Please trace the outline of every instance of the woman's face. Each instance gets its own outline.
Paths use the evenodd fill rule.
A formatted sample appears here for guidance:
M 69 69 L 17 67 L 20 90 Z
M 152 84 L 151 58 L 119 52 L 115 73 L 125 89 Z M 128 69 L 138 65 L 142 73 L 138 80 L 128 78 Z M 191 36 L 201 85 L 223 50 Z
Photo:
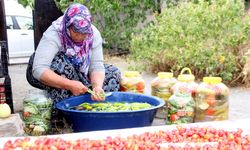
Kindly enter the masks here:
M 72 40 L 76 43 L 80 43 L 81 42 L 87 38 L 87 34 L 84 34 L 76 32 L 73 30 L 73 27 L 70 27 L 69 30 L 70 36 Z

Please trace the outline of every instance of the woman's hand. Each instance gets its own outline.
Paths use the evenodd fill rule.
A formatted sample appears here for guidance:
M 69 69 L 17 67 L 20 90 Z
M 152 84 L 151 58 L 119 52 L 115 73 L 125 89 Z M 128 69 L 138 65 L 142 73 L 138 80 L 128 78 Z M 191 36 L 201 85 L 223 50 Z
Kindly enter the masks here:
M 105 100 L 105 94 L 103 89 L 102 88 L 104 80 L 105 74 L 103 71 L 93 71 L 90 75 L 90 76 L 93 92 L 96 94 L 92 95 L 92 100 L 99 100 L 97 101 Z
M 103 87 L 97 86 L 93 88 L 93 92 L 96 93 L 91 95 L 92 100 L 102 101 L 105 100 L 105 93 L 103 89 L 101 88 Z
M 71 80 L 71 85 L 70 83 L 69 89 L 72 93 L 73 95 L 78 96 L 78 95 L 86 93 L 88 89 L 84 84 L 83 86 L 83 83 L 79 81 Z

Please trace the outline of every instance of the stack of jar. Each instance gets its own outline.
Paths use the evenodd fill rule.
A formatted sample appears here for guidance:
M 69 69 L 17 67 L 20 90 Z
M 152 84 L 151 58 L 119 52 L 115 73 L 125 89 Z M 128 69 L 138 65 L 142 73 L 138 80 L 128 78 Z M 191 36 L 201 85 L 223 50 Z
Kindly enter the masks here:
M 156 117 L 158 118 L 165 119 L 167 116 L 167 105 L 166 105 L 169 98 L 172 95 L 171 90 L 170 92 L 172 86 L 176 83 L 176 79 L 173 77 L 173 73 L 169 72 L 160 72 L 156 75 L 158 76 L 151 82 L 151 95 L 158 97 L 164 100 L 165 101 L 165 105 L 157 110 L 157 112 Z
M 145 91 L 145 82 L 142 77 L 140 73 L 137 71 L 125 71 L 123 76 L 122 77 L 120 88 L 121 91 L 128 92 L 139 93 L 143 94 Z
M 224 84 L 222 82 L 222 78 L 218 77 L 204 77 L 202 82 L 199 86 L 197 90 L 196 103 L 196 109 L 195 122 L 211 121 L 224 120 L 228 119 L 229 102 L 228 101 L 229 95 L 229 91 L 228 87 Z
M 198 84 L 194 81 L 195 77 L 194 76 L 189 68 L 183 68 L 180 74 L 177 79 L 178 79 L 178 81 L 171 89 L 173 94 L 169 99 L 167 105 L 168 107 L 167 124 L 175 124 L 188 123 L 192 123 L 194 119 L 195 107 L 195 103 L 194 98 L 196 94 L 196 90 L 198 86 Z M 188 74 L 184 74 L 185 71 L 188 71 Z
M 167 72 L 159 72 L 156 78 L 152 80 L 151 85 L 151 95 L 156 96 L 164 100 L 166 104 L 161 108 L 157 110 L 156 118 L 160 118 L 165 119 L 167 124 L 176 124 L 197 122 L 208 121 L 224 120 L 228 119 L 229 101 L 228 103 L 229 95 L 229 89 L 226 85 L 222 83 L 222 79 L 219 77 L 204 77 L 202 83 L 198 84 L 195 81 L 195 77 L 189 68 L 183 68 L 177 80 L 173 77 L 173 73 Z M 121 86 L 121 91 L 139 93 L 145 93 L 145 83 L 142 77 L 139 72 L 135 71 L 126 71 L 122 77 Z M 184 72 L 189 72 L 185 75 Z

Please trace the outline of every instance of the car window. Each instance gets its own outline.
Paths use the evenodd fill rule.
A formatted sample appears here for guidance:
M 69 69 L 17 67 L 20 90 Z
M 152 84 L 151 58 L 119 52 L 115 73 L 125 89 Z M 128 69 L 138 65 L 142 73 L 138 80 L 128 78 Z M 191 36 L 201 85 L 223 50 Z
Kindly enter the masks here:
M 19 16 L 16 16 L 16 19 L 20 28 L 21 29 L 32 30 L 33 28 L 32 18 Z
M 13 23 L 11 16 L 6 16 L 6 25 L 7 29 L 13 29 L 14 26 Z

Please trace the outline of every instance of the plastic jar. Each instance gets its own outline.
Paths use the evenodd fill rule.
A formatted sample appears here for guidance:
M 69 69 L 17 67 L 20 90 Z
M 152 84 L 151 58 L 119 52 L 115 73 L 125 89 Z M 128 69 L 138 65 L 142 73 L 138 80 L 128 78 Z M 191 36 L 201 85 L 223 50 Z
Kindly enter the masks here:
M 168 124 L 176 124 L 189 123 L 193 123 L 194 119 L 195 109 L 195 102 L 192 97 L 191 94 L 185 93 L 176 93 L 170 97 L 167 103 L 168 108 L 167 123 Z
M 25 125 L 25 130 L 26 134 L 34 136 L 43 135 L 47 134 L 50 129 L 51 116 L 52 106 L 52 100 L 46 97 L 46 95 L 44 91 L 38 90 L 30 90 L 26 97 L 24 98 L 23 105 L 23 118 Z
M 222 83 L 222 78 L 218 77 L 204 77 L 202 82 L 199 86 L 197 90 L 196 103 L 196 107 L 195 122 L 212 121 L 224 120 L 228 119 L 229 103 L 229 89 L 226 85 Z
M 121 86 L 120 90 L 126 92 L 140 93 L 144 93 L 145 91 L 145 82 L 142 77 L 140 73 L 137 71 L 125 71 L 121 81 Z
M 172 94 L 171 93 L 171 87 L 178 81 L 173 77 L 173 73 L 169 72 L 159 72 L 156 78 L 152 80 L 151 85 L 151 95 L 158 97 L 164 100 L 165 101 L 165 105 L 157 110 L 156 118 L 166 119 L 167 113 L 167 105 L 166 107 L 167 101 Z
M 177 82 L 171 89 L 172 93 L 178 93 L 187 94 L 191 94 L 193 98 L 194 99 L 195 99 L 196 91 L 198 87 L 198 84 L 193 80 L 195 80 L 195 76 L 194 76 L 189 68 L 183 68 L 181 71 L 180 75 L 178 75 Z M 185 71 L 188 71 L 188 74 L 184 74 Z

